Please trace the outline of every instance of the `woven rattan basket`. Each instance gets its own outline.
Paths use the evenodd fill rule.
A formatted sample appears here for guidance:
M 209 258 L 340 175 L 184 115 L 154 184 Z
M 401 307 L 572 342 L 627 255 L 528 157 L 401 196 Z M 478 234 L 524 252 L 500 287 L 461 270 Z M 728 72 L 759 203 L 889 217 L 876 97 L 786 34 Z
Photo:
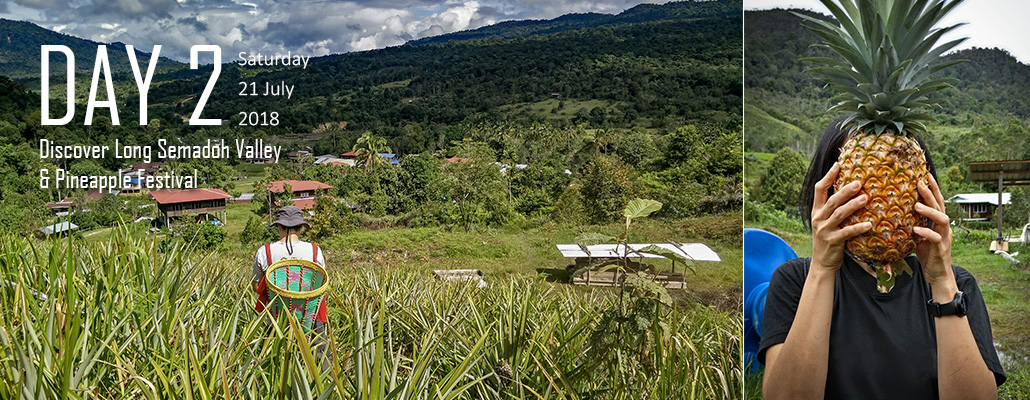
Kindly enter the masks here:
M 282 315 L 282 310 L 287 310 L 294 315 L 303 327 L 306 333 L 310 331 L 315 320 L 319 305 L 325 292 L 329 286 L 326 270 L 320 265 L 310 261 L 293 259 L 280 261 L 273 264 L 267 269 L 265 277 L 267 285 L 270 314 L 277 318 Z

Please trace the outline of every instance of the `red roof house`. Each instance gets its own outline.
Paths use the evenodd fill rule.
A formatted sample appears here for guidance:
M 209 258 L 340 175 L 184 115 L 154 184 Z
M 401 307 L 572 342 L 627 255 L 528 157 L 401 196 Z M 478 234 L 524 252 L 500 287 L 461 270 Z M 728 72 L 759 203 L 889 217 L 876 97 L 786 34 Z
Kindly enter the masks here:
M 294 194 L 295 197 L 309 197 L 313 196 L 315 191 L 332 188 L 332 186 L 316 181 L 283 180 L 271 182 L 266 188 L 271 192 L 276 193 L 281 193 L 285 192 L 285 185 L 289 185 Z
M 157 201 L 159 210 L 164 214 L 166 221 L 170 218 L 192 215 L 196 215 L 200 219 L 208 219 L 211 214 L 221 213 L 221 220 L 225 222 L 226 200 L 233 197 L 222 190 L 209 188 L 201 188 L 199 189 L 168 189 L 149 192 L 149 197 Z
M 198 189 L 167 189 L 150 192 L 150 197 L 160 204 L 173 204 L 200 201 L 205 201 L 231 198 L 232 196 L 222 190 L 209 188 L 202 188 Z
M 316 181 L 283 180 L 271 182 L 266 188 L 270 191 L 270 200 L 279 205 L 279 198 L 285 191 L 285 187 L 288 183 L 293 193 L 293 204 L 299 208 L 304 209 L 308 209 L 314 206 L 316 196 L 319 194 L 324 194 L 326 190 L 332 188 L 332 186 Z

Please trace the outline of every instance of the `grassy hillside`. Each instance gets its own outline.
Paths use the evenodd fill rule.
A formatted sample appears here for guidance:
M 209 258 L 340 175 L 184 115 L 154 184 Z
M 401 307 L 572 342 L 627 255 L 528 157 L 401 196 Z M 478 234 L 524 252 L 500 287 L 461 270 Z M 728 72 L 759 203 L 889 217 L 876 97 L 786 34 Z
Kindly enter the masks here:
M 746 104 L 744 112 L 745 148 L 752 149 L 764 149 L 773 153 L 784 147 L 788 147 L 793 150 L 803 152 L 810 151 L 814 141 L 811 134 L 790 123 L 777 119 L 755 104 Z

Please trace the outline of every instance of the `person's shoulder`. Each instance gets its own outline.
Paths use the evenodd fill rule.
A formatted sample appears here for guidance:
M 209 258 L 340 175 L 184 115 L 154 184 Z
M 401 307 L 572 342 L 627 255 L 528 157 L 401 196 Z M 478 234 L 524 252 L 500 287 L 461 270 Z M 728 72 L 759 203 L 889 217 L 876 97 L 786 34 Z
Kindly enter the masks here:
M 776 272 L 785 274 L 798 275 L 796 274 L 807 275 L 807 272 L 810 266 L 811 259 L 806 257 L 807 258 L 795 258 L 786 261 L 777 268 Z
M 960 290 L 964 290 L 970 286 L 978 286 L 975 276 L 965 268 L 953 265 L 952 267 L 955 277 L 956 282 Z
M 788 280 L 796 283 L 805 281 L 810 265 L 811 258 L 794 258 L 786 261 L 776 268 L 773 274 L 773 279 L 780 280 Z

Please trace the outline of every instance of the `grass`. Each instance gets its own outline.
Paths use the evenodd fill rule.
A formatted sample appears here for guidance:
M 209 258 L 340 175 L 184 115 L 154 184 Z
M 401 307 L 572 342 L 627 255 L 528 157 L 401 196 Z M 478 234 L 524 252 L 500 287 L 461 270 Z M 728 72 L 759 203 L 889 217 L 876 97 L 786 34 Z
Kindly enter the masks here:
M 601 100 L 592 100 L 552 99 L 554 98 L 531 103 L 519 103 L 501 107 L 501 110 L 507 112 L 525 112 L 535 116 L 549 120 L 563 120 L 575 117 L 577 113 L 584 112 L 588 113 L 595 108 L 600 107 L 610 113 L 616 109 L 616 104 Z M 565 106 L 559 108 L 560 103 Z
M 746 104 L 744 111 L 744 131 L 748 133 L 745 138 L 745 148 L 773 153 L 784 147 L 791 147 L 798 151 L 797 145 L 811 141 L 811 135 L 795 125 L 778 119 L 754 104 Z M 766 138 L 776 138 L 778 141 L 770 141 Z M 776 132 L 774 134 L 767 132 Z
M 964 240 L 954 240 L 952 247 L 952 263 L 968 270 L 976 277 L 988 308 L 996 348 L 1002 360 L 1008 380 L 999 390 L 999 399 L 1030 399 L 1030 334 L 1026 330 L 1026 321 L 1030 321 L 1030 269 L 1025 265 L 1021 267 L 987 251 L 989 243 L 968 243 Z M 799 229 L 800 223 L 794 224 L 780 217 L 765 216 L 766 220 L 762 222 L 747 222 L 744 226 L 768 230 L 780 236 L 802 257 L 810 257 L 812 247 L 810 235 Z M 747 377 L 745 384 L 747 399 L 760 399 L 762 374 L 758 373 Z M 1030 252 L 1030 246 L 1016 245 L 1011 251 Z
M 401 228 L 373 231 L 359 230 L 319 243 L 334 257 L 341 258 L 342 263 L 350 268 L 383 267 L 423 270 L 435 268 L 478 268 L 490 275 L 539 274 L 557 281 L 565 281 L 565 268 L 572 261 L 562 258 L 554 244 L 575 243 L 578 236 L 584 232 L 599 231 L 608 234 L 619 234 L 620 224 L 596 226 L 570 227 L 552 224 L 544 225 L 523 230 L 484 229 L 468 233 L 430 228 L 405 229 Z M 668 240 L 706 243 L 724 259 L 716 263 L 699 263 L 696 276 L 688 274 L 688 286 L 696 290 L 721 290 L 738 292 L 742 281 L 740 270 L 742 257 L 739 228 L 741 221 L 737 214 L 671 222 L 642 220 L 635 223 L 635 233 L 630 240 L 636 242 L 664 242 Z
M 234 190 L 235 190 L 241 193 L 255 192 L 255 185 L 258 180 L 264 177 L 265 173 L 264 169 L 267 165 L 257 164 L 242 163 L 235 166 L 236 172 L 245 178 L 243 178 L 234 182 Z
M 253 217 L 261 219 L 262 217 L 255 212 L 260 205 L 256 203 L 241 203 L 235 204 L 229 203 L 226 207 L 226 223 L 224 227 L 231 238 L 237 238 L 244 228 L 248 220 Z M 263 220 L 267 223 L 267 217 Z

